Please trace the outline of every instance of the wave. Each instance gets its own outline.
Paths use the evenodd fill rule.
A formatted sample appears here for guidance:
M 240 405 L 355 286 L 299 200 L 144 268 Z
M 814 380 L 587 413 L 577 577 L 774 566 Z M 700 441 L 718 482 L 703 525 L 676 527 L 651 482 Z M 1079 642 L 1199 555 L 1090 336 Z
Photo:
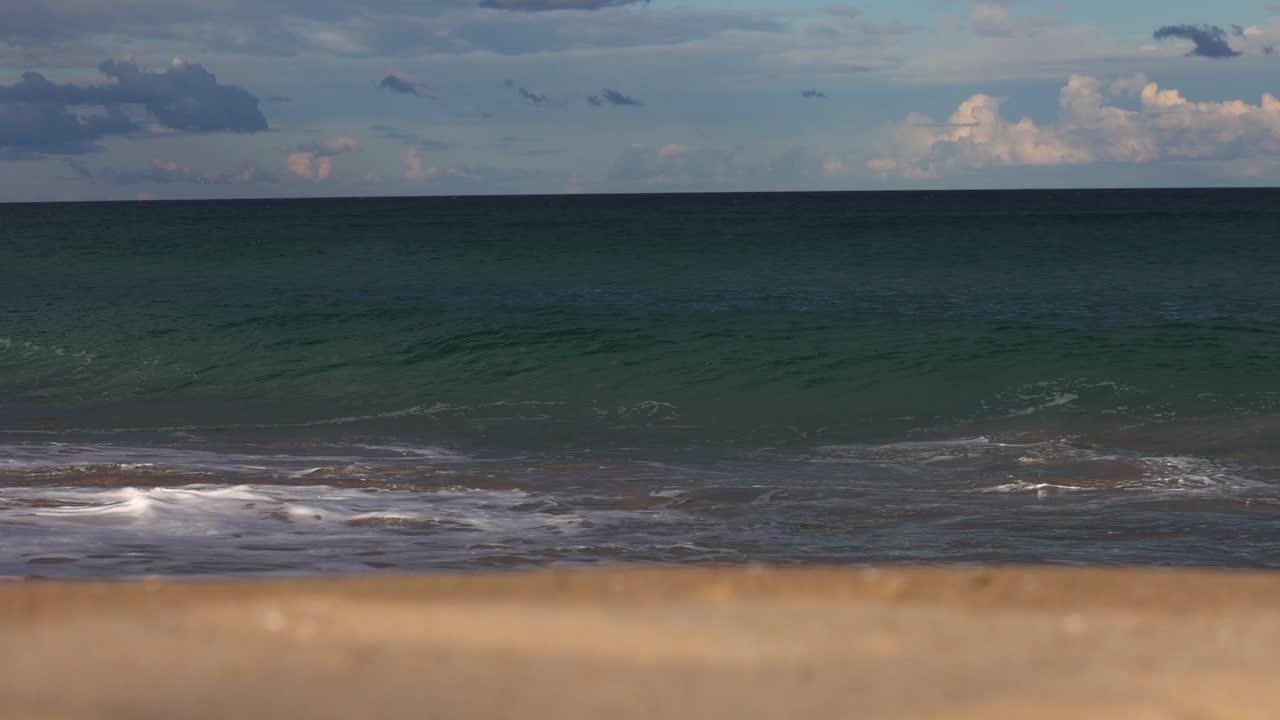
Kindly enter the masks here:
M 976 437 L 770 449 L 590 448 L 480 459 L 430 447 L 390 445 L 191 449 L 33 444 L 0 447 L 11 467 L 0 472 L 0 575 L 111 576 L 452 569 L 630 562 L 1101 562 L 1262 566 L 1273 564 L 1280 537 L 1257 523 L 1280 506 L 1280 471 L 1224 459 L 1147 453 L 1133 448 L 1092 447 L 1064 439 L 1018 442 Z
M 853 445 L 821 447 L 807 462 L 887 468 L 909 476 L 918 484 L 934 477 L 939 483 L 958 484 L 967 491 L 985 493 L 1034 493 L 1042 496 L 1057 492 L 1126 492 L 1224 495 L 1274 487 L 1270 469 L 1224 459 L 1152 455 L 1140 450 L 1093 447 L 1062 439 L 1030 443 L 997 442 L 985 437 L 963 439 L 891 443 L 886 445 Z
M 0 526 L 6 533 L 6 548 L 0 555 L 0 572 L 29 572 L 59 564 L 63 573 L 120 575 L 183 572 L 221 573 L 356 570 L 397 566 L 414 557 L 412 538 L 416 537 L 438 548 L 437 560 L 466 557 L 477 536 L 565 537 L 590 524 L 585 517 L 520 512 L 514 509 L 528 499 L 522 491 L 438 490 L 429 493 L 315 486 L 299 487 L 190 485 L 170 488 L 8 489 L 0 497 Z
M 486 308 L 475 317 L 450 315 L 435 325 L 412 313 L 380 323 L 286 313 L 257 329 L 208 327 L 181 315 L 117 338 L 77 337 L 77 325 L 52 330 L 58 341 L 37 344 L 10 337 L 0 350 L 0 427 L 29 433 L 75 431 L 335 430 L 356 426 L 444 427 L 460 433 L 491 423 L 557 425 L 563 438 L 585 429 L 606 432 L 684 428 L 691 435 L 743 435 L 763 428 L 807 437 L 827 427 L 851 436 L 900 433 L 925 426 L 1006 418 L 1082 415 L 1159 422 L 1170 418 L 1280 414 L 1280 391 L 1273 389 L 1271 358 L 1280 353 L 1280 333 L 1272 320 L 1243 323 L 1251 332 L 1213 324 L 1036 324 L 931 317 L 898 323 L 847 308 L 817 313 L 756 307 L 746 310 L 693 310 L 657 305 L 610 315 L 580 304 L 545 312 L 536 307 Z
M 34 481 L 45 484 L 98 485 L 119 485 L 139 481 L 149 484 L 181 485 L 202 477 L 224 481 L 246 478 L 275 482 L 306 481 L 353 481 L 372 478 L 387 482 L 426 476 L 426 470 L 447 468 L 471 460 L 467 455 L 441 447 L 396 444 L 327 446 L 303 444 L 271 447 L 235 446 L 208 447 L 199 449 L 167 446 L 88 445 L 56 442 L 0 444 L 0 482 L 11 484 Z

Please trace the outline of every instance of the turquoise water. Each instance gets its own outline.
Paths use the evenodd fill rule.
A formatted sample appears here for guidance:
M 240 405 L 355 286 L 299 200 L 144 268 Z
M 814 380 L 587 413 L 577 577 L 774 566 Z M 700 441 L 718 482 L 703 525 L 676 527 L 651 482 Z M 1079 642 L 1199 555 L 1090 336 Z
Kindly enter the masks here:
M 1280 451 L 1280 192 L 1251 190 L 404 199 L 2 206 L 0 217 L 0 530 L 30 539 L 0 553 L 0 572 L 95 574 L 338 570 L 574 562 L 773 561 L 777 562 L 1014 561 L 1237 565 L 1279 565 Z M 214 515 L 213 539 L 247 522 L 295 551 L 258 552 L 217 543 L 217 561 L 155 528 L 218 505 L 226 488 L 272 494 L 276 517 Z M 344 500 L 333 500 L 346 539 L 339 543 L 328 524 L 311 535 L 285 511 L 336 485 L 381 497 L 404 518 L 364 523 Z M 498 494 L 487 527 L 441 524 L 447 491 Z M 108 530 L 146 552 L 86 552 Z M 538 518 L 578 518 L 567 526 L 525 527 Z M 179 503 L 162 488 L 200 483 Z M 48 516 L 31 509 L 44 505 L 84 513 Z M 385 552 L 395 560 L 356 560 L 365 551 Z

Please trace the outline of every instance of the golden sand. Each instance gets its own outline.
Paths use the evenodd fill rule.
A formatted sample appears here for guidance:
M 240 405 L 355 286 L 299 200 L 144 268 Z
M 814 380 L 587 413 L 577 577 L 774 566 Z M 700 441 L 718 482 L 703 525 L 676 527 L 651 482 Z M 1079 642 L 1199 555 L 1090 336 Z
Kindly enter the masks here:
M 1010 569 L 939 570 L 622 570 L 288 581 L 86 583 L 0 582 L 0 716 L 7 718 L 608 718 L 1103 718 L 1280 718 L 1280 575 L 1128 570 Z

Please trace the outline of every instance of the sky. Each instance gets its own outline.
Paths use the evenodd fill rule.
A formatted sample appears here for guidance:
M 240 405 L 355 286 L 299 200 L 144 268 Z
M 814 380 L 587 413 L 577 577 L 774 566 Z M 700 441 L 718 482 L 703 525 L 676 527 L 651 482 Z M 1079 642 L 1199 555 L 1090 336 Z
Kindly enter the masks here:
M 0 5 L 0 202 L 398 195 L 1280 185 L 1280 1 L 1263 0 L 873 0 L 814 5 L 778 0 L 4 0 Z

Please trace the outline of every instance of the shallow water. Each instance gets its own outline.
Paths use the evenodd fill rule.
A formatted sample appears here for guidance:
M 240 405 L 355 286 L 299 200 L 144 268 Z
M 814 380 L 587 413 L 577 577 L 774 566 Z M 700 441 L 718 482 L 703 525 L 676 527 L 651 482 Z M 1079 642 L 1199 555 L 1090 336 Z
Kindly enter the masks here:
M 0 448 L 8 460 L 0 489 L 0 574 L 50 576 L 454 569 L 598 563 L 794 563 L 1043 562 L 1270 567 L 1280 565 L 1280 467 L 1259 467 L 1230 461 L 1085 447 L 1066 442 L 1004 443 L 974 439 L 776 450 L 666 453 L 662 462 L 650 448 L 589 453 L 546 453 L 518 458 L 478 458 L 431 448 L 146 448 L 111 446 L 11 445 Z

